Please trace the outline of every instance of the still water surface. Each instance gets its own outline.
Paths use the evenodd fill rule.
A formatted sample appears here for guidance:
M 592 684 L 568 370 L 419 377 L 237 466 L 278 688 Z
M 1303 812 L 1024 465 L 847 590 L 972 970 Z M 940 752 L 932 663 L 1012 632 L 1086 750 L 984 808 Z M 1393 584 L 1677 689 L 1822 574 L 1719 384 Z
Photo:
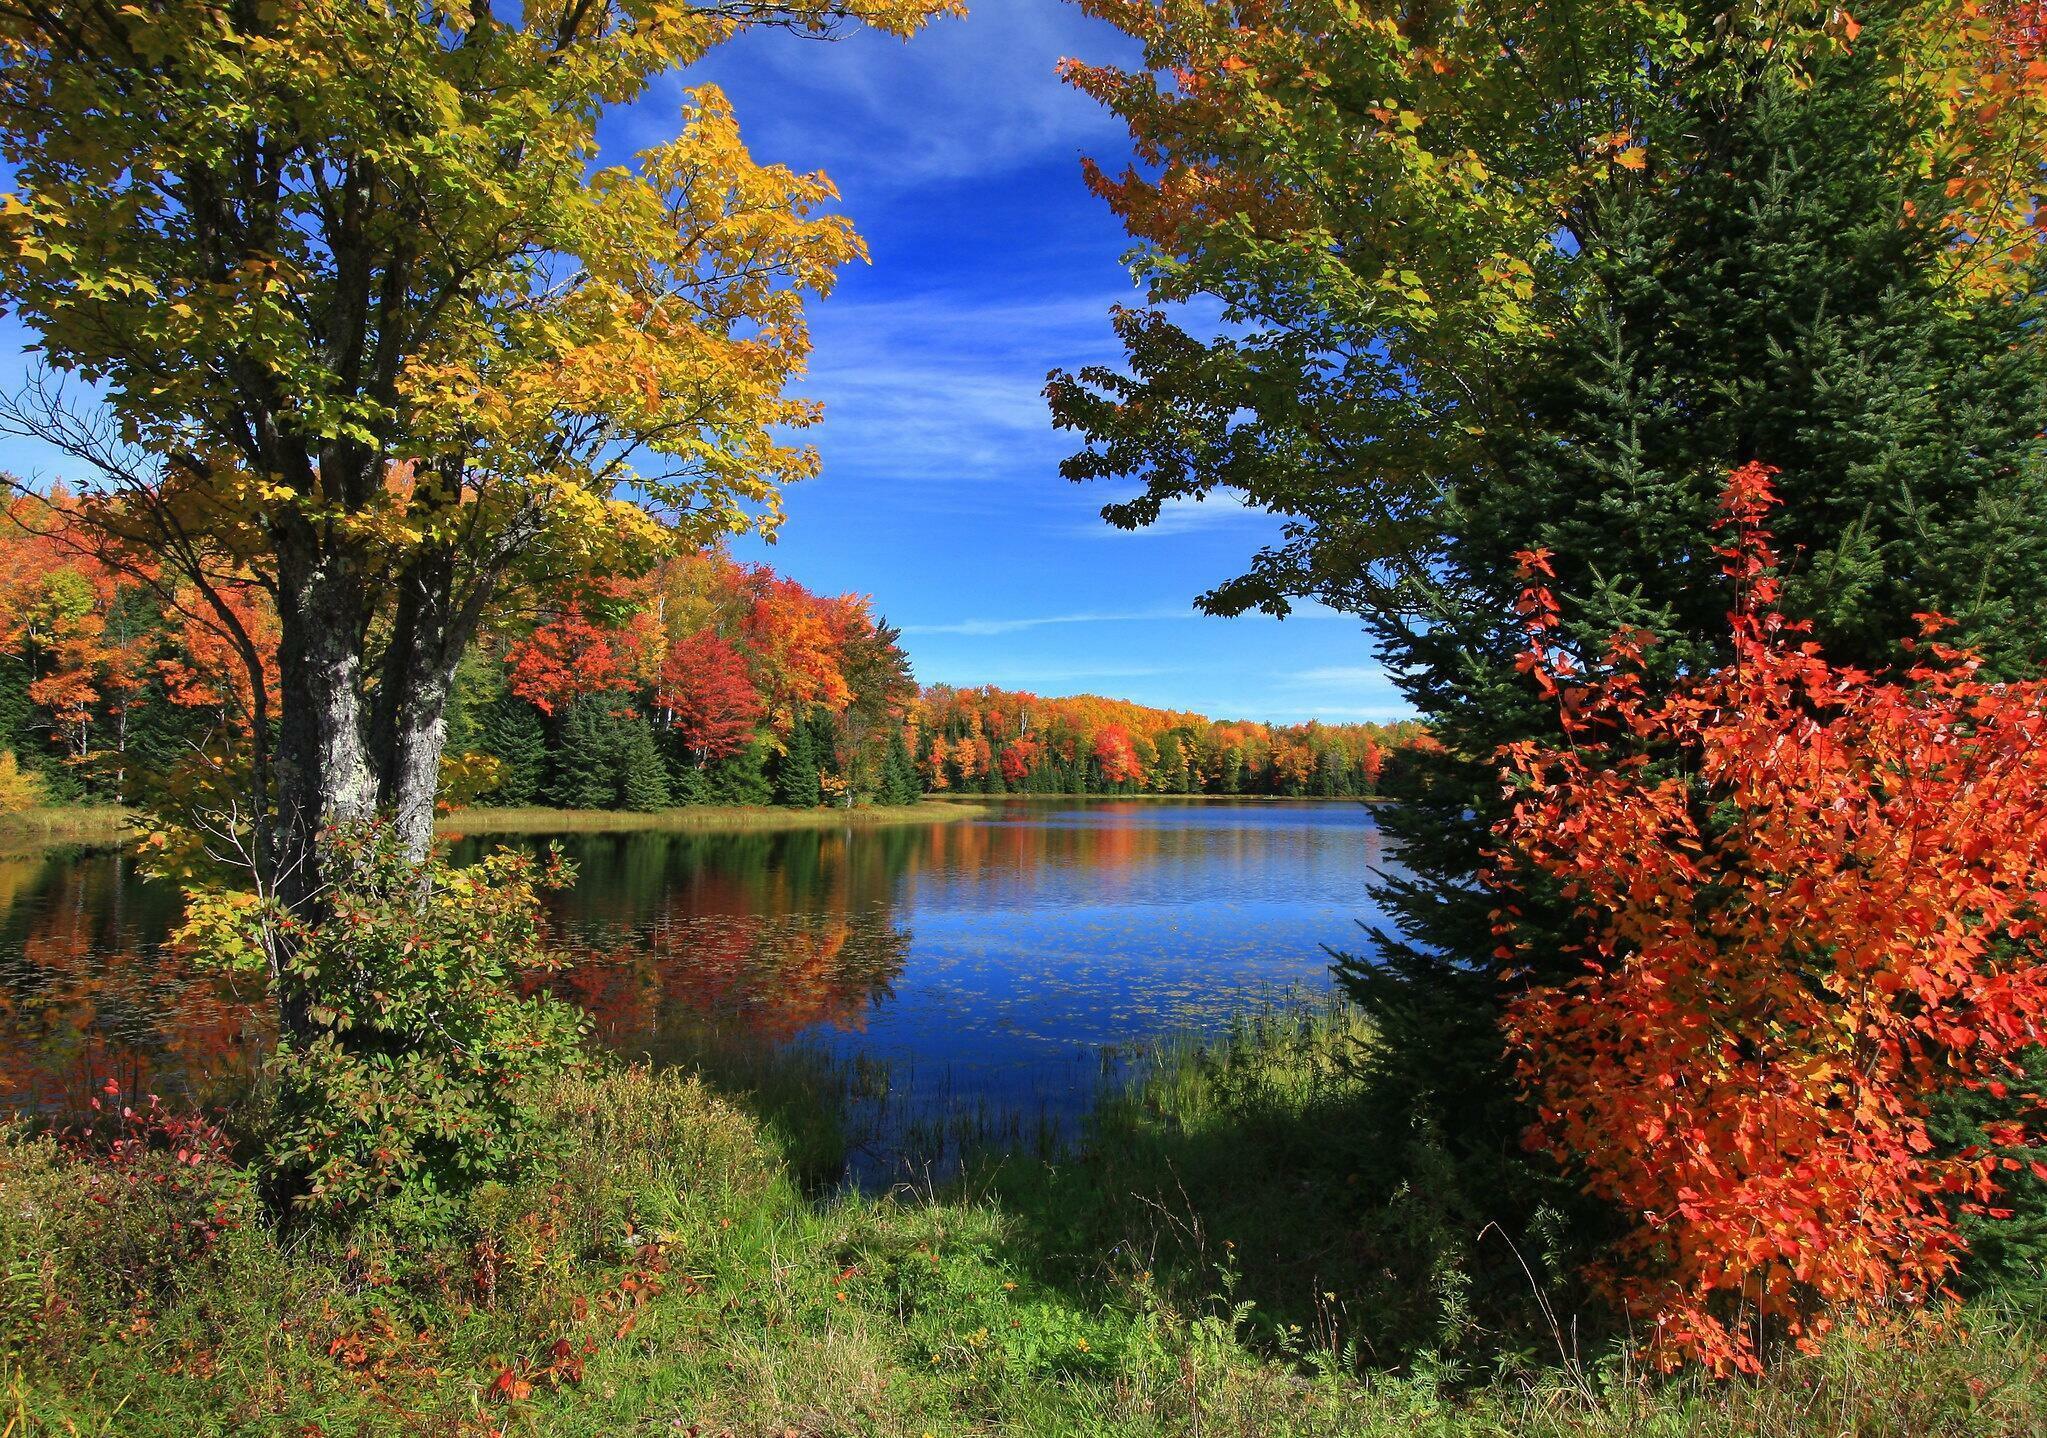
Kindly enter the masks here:
M 1357 926 L 1377 922 L 1367 886 L 1392 864 L 1370 810 L 1355 804 L 1092 802 L 1008 802 L 987 818 L 939 824 L 755 833 L 569 835 L 559 841 L 580 872 L 574 888 L 551 899 L 556 944 L 573 960 L 554 985 L 587 1009 L 601 1041 L 625 1053 L 662 1055 L 681 1035 L 705 1032 L 802 1047 L 887 1076 L 896 1101 L 926 1108 L 1024 1113 L 1056 1125 L 1080 1111 L 1122 1054 L 1162 1034 L 1216 1029 L 1249 1007 L 1330 986 L 1326 945 L 1357 950 L 1370 942 Z M 70 852 L 0 861 L 0 1105 L 63 1109 L 111 1077 L 128 1089 L 195 1097 L 245 1064 L 266 1040 L 256 985 L 195 976 L 159 946 L 177 911 L 174 893 L 141 877 L 124 854 Z M 457 858 L 474 855 L 490 839 L 459 842 Z

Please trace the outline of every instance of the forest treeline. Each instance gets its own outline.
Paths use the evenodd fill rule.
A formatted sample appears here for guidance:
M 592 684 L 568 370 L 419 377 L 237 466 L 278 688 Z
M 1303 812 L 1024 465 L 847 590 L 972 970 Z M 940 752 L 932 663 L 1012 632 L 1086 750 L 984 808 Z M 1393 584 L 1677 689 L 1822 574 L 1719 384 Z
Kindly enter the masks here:
M 647 811 L 686 805 L 914 804 L 923 793 L 1210 794 L 1363 797 L 1377 794 L 1390 756 L 1424 737 L 1418 725 L 1232 723 L 1095 696 L 1047 698 L 1023 692 L 916 685 L 899 634 L 859 595 L 822 596 L 765 565 L 741 563 L 715 548 L 671 558 L 636 579 L 595 580 L 555 607 L 494 615 L 456 672 L 441 785 L 444 803 Z M 73 500 L 61 491 L 13 501 L 0 541 L 0 807 L 36 801 L 132 803 L 226 786 L 263 713 L 277 713 L 274 616 L 256 591 L 235 594 L 235 622 L 265 654 L 267 704 L 259 705 L 218 618 L 189 588 L 102 562 L 73 518 Z

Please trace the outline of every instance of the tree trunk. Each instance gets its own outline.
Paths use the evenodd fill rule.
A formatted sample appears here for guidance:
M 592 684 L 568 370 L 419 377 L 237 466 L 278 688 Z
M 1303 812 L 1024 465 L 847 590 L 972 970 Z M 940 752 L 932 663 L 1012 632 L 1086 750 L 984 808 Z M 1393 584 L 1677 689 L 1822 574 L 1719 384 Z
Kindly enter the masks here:
M 376 789 L 361 710 L 363 633 L 367 615 L 365 577 L 349 555 L 292 546 L 280 553 L 278 602 L 280 629 L 278 660 L 282 700 L 276 757 L 277 835 L 274 878 L 279 896 L 296 910 L 323 887 L 315 853 L 317 838 L 328 829 L 369 819 L 375 807 Z
M 447 737 L 446 713 L 457 665 L 475 624 L 472 618 L 456 609 L 453 595 L 454 559 L 448 551 L 437 549 L 420 552 L 401 579 L 390 642 L 379 677 L 372 734 L 378 773 L 377 806 L 413 859 L 425 859 L 431 843 L 440 765 Z

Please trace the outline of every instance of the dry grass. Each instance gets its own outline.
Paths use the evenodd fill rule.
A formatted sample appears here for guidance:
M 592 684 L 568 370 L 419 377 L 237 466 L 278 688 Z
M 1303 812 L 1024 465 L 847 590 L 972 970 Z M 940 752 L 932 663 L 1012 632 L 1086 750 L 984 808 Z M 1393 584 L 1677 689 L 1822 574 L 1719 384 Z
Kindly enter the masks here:
M 978 817 L 991 811 L 984 805 L 919 805 L 913 806 L 874 806 L 804 810 L 774 807 L 686 807 L 647 813 L 529 808 L 468 808 L 447 813 L 438 823 L 439 832 L 448 836 L 491 834 L 553 834 L 579 832 L 671 831 L 690 832 L 751 831 L 833 828 L 852 826 L 943 823 Z
M 42 806 L 0 815 L 0 853 L 64 843 L 95 844 L 115 844 L 134 837 L 134 813 L 120 806 Z

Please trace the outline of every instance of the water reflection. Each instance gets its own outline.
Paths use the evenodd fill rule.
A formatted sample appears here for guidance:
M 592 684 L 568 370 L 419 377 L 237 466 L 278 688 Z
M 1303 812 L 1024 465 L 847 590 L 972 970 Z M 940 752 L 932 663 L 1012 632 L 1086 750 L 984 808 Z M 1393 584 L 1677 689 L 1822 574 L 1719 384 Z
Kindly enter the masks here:
M 1378 829 L 1361 806 L 1011 802 L 990 819 L 925 826 L 854 827 L 781 833 L 574 835 L 558 841 L 580 870 L 576 887 L 550 900 L 554 941 L 574 962 L 547 982 L 588 1011 L 601 1042 L 626 1053 L 658 1052 L 690 1025 L 821 1049 L 836 1058 L 889 1065 L 894 1086 L 932 1104 L 1068 1115 L 1080 1108 L 1104 1071 L 1103 1052 L 1170 1030 L 1211 1024 L 1282 991 L 1327 986 L 1327 945 L 1359 945 L 1358 922 L 1373 919 L 1365 886 L 1385 861 Z M 167 887 L 140 879 L 125 856 L 71 852 L 0 862 L 0 1099 L 19 1107 L 66 1107 L 111 1077 L 125 1088 L 200 1097 L 245 1066 L 266 1039 L 252 987 L 192 975 L 160 951 L 177 904 Z M 492 840 L 458 840 L 456 858 L 470 858 Z

